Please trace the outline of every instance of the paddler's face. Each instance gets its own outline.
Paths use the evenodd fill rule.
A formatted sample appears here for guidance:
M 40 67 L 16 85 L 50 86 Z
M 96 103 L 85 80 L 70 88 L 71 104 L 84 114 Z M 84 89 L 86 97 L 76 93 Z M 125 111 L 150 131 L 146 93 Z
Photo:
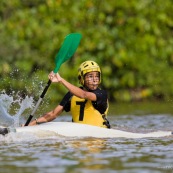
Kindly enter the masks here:
M 99 72 L 92 71 L 94 72 L 90 72 L 85 75 L 84 79 L 84 83 L 87 88 L 91 90 L 96 90 L 98 87 L 100 79 L 100 75 Z

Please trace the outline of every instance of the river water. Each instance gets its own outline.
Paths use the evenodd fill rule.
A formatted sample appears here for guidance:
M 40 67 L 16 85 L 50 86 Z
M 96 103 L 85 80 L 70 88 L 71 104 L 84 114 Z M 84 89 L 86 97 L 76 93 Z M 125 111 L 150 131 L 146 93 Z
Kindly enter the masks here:
M 33 134 L 25 133 L 18 135 L 17 133 L 13 133 L 6 136 L 0 136 L 0 172 L 5 173 L 32 173 L 34 172 L 41 173 L 112 173 L 117 172 L 128 173 L 173 172 L 173 137 L 151 138 L 134 139 L 122 138 L 109 138 L 105 139 L 97 138 L 70 138 L 59 136 L 54 133 L 41 135 L 37 136 Z M 118 107 L 113 106 L 117 110 L 112 109 L 110 114 L 109 119 L 113 128 L 136 132 L 144 132 L 162 130 L 169 130 L 173 131 L 173 115 L 166 108 L 165 112 L 160 110 L 160 113 L 147 110 L 147 113 L 138 106 L 134 109 L 128 109 L 133 106 L 123 105 L 118 112 Z M 55 121 L 70 121 L 71 119 L 68 115 L 65 114 L 59 118 Z M 159 110 L 161 106 L 155 106 Z M 25 103 L 23 107 L 27 107 Z M 2 112 L 2 106 L 1 108 L 1 114 Z

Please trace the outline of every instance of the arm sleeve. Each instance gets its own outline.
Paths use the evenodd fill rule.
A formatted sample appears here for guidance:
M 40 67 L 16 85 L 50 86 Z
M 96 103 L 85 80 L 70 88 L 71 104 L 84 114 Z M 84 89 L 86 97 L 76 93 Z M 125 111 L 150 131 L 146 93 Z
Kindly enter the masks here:
M 61 101 L 60 103 L 61 107 L 62 105 L 63 107 L 66 112 L 69 112 L 70 110 L 70 104 L 71 106 L 70 101 L 70 100 L 72 96 L 73 95 L 69 92 L 68 92 Z
M 103 90 L 98 89 L 92 92 L 95 93 L 97 98 L 98 99 L 94 102 L 92 102 L 94 107 L 102 114 L 104 114 L 108 106 L 108 99 L 107 92 L 104 90 Z

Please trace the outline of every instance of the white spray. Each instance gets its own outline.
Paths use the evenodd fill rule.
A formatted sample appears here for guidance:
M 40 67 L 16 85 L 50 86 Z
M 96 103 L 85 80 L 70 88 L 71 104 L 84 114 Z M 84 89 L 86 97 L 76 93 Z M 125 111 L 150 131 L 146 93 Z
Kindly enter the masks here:
M 22 114 L 26 109 L 32 109 L 34 105 L 33 102 L 33 97 L 29 97 L 27 96 L 23 99 L 21 99 L 18 95 L 16 99 L 15 98 L 14 100 L 15 96 L 8 95 L 3 91 L 4 92 L 0 94 L 0 125 L 13 127 L 17 127 L 19 126 L 19 122 Z M 18 109 L 15 109 L 15 113 L 14 115 L 10 115 L 10 109 L 13 109 L 13 105 L 17 105 L 16 104 L 18 105 Z

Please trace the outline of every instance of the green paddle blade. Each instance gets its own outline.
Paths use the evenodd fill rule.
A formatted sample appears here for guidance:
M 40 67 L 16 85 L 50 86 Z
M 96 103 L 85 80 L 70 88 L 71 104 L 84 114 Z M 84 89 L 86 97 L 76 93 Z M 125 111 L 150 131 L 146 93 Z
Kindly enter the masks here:
M 56 66 L 54 70 L 54 73 L 57 73 L 61 65 L 66 61 L 72 57 L 76 50 L 80 42 L 82 35 L 78 33 L 74 33 L 70 34 L 66 36 L 64 41 L 58 53 L 55 58 L 55 62 Z

